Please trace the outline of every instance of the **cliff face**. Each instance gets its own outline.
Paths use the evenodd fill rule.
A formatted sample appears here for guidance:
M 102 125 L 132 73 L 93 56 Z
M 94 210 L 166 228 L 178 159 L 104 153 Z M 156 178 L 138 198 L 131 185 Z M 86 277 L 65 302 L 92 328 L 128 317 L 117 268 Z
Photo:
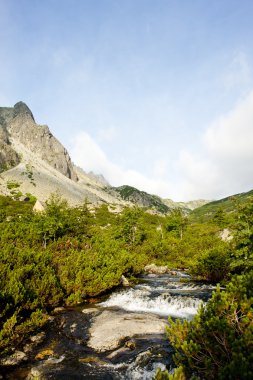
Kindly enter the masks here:
M 77 181 L 78 179 L 69 155 L 65 148 L 62 145 L 51 133 L 48 127 L 49 126 L 36 124 L 32 113 L 25 103 L 19 102 L 12 108 L 6 108 L 0 107 L 0 146 L 3 146 L 3 150 L 4 154 L 0 154 L 0 165 L 3 171 L 4 170 L 19 163 L 19 159 L 11 144 L 14 141 L 22 144 L 30 151 L 36 154 L 37 157 L 47 162 L 48 164 L 73 181 Z
M 95 205 L 104 202 L 108 204 L 116 203 L 120 205 L 125 203 L 104 191 L 105 181 L 98 176 L 88 174 L 74 166 L 68 153 L 64 147 L 52 134 L 46 125 L 37 125 L 31 111 L 23 102 L 19 102 L 13 107 L 0 107 L 0 194 L 11 195 L 8 183 L 15 183 L 18 187 L 19 193 L 23 195 L 32 194 L 41 201 L 46 201 L 52 193 L 58 193 L 69 202 L 72 206 L 82 204 L 86 200 Z
M 11 146 L 9 139 L 8 133 L 5 126 L 1 124 L 1 120 L 0 122 L 0 172 L 7 170 L 17 165 L 20 161 L 20 159 L 18 155 L 15 151 Z

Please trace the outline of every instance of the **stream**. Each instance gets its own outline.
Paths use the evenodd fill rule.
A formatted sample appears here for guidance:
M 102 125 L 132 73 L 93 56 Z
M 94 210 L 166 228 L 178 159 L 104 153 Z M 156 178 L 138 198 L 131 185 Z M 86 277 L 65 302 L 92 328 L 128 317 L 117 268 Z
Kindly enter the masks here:
M 15 367 L 7 366 L 1 378 L 7 380 L 47 380 L 51 379 L 58 380 L 86 379 L 107 380 L 151 380 L 158 367 L 171 370 L 173 366 L 172 356 L 174 351 L 166 338 L 165 327 L 168 316 L 191 319 L 202 302 L 207 302 L 214 287 L 205 284 L 195 283 L 183 272 L 176 272 L 176 275 L 157 275 L 151 274 L 141 277 L 139 282 L 136 286 L 119 289 L 95 303 L 61 310 L 53 317 L 44 332 L 43 339 L 31 348 L 27 344 L 26 360 Z

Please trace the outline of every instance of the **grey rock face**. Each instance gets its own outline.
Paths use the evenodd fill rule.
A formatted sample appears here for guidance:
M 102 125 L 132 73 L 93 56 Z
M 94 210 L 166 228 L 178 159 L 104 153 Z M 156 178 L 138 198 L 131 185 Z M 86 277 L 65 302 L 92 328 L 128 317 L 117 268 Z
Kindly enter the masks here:
M 12 138 L 21 143 L 32 152 L 36 153 L 36 155 L 63 174 L 72 180 L 77 181 L 78 179 L 69 155 L 67 151 L 57 139 L 52 134 L 47 125 L 40 125 L 36 124 L 32 113 L 25 103 L 21 102 L 15 104 L 13 108 L 8 108 L 4 107 L 0 108 L 0 126 L 5 130 L 7 134 L 5 138 L 0 136 L 0 142 L 5 141 L 9 134 L 10 138 L 6 144 L 10 143 L 11 139 Z M 5 150 L 6 153 L 2 160 L 4 162 L 10 161 L 10 157 L 7 153 L 9 152 L 6 147 Z M 8 156 L 8 161 L 5 157 Z M 11 162 L 14 162 L 12 157 Z
M 3 121 L 3 119 L 1 123 L 1 114 L 0 117 L 0 172 L 7 170 L 17 165 L 20 161 L 20 159 L 18 155 L 12 148 L 9 139 L 7 130 Z
M 31 111 L 26 104 L 22 102 L 19 102 L 15 104 L 13 110 L 13 116 L 15 117 L 22 114 L 23 115 L 27 115 L 32 118 L 33 121 L 35 122 L 33 115 Z

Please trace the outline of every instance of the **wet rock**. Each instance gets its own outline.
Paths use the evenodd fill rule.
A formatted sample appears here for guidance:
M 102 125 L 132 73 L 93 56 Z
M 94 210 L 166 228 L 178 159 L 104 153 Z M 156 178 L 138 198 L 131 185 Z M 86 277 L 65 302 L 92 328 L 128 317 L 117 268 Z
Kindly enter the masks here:
M 42 360 L 50 356 L 54 355 L 54 351 L 51 349 L 46 349 L 40 352 L 36 355 L 35 359 L 40 360 Z
M 38 344 L 42 342 L 45 338 L 46 336 L 45 332 L 42 332 L 38 333 L 38 334 L 31 337 L 30 338 L 31 342 L 34 344 Z
M 59 322 L 59 327 L 60 329 L 65 327 L 66 325 L 66 318 L 64 317 L 63 316 Z
M 99 310 L 96 308 L 87 308 L 85 309 L 84 310 L 83 308 L 82 313 L 87 314 L 91 314 L 96 312 Z
M 66 309 L 63 307 L 58 307 L 54 308 L 54 309 L 52 313 L 52 314 L 56 315 L 54 314 L 59 314 L 65 311 Z
M 135 350 L 136 346 L 136 342 L 132 339 L 125 342 L 125 347 L 129 348 L 131 350 Z
M 169 272 L 168 267 L 166 266 L 156 266 L 155 264 L 152 264 L 145 266 L 144 271 L 151 274 L 165 274 Z
M 44 340 L 46 336 L 45 332 L 41 332 L 31 337 L 30 338 L 30 343 L 27 343 L 24 347 L 24 352 L 27 353 L 31 352 L 33 348 Z
M 77 327 L 77 323 L 73 323 L 70 327 L 71 334 L 72 333 L 74 333 L 75 332 Z
M 57 368 L 57 364 L 62 362 L 65 358 L 65 356 L 63 355 L 59 357 L 45 357 L 45 360 L 41 361 L 37 366 L 32 367 L 27 377 L 26 376 L 26 380 L 46 380 L 49 378 L 47 374 L 49 368 Z
M 118 347 L 123 339 L 137 335 L 159 333 L 164 333 L 166 324 L 166 321 L 154 315 L 136 313 L 126 314 L 123 312 L 106 310 L 96 317 L 89 331 L 90 335 L 90 338 L 87 345 L 96 350 L 101 352 L 114 349 Z
M 88 363 L 92 364 L 94 363 L 100 365 L 104 365 L 108 364 L 108 363 L 104 361 L 97 357 L 93 357 L 93 356 L 91 357 L 79 358 L 79 362 L 82 363 Z
M 0 360 L 0 364 L 6 366 L 13 366 L 17 365 L 23 361 L 27 360 L 27 357 L 25 353 L 21 351 L 15 351 L 13 354 L 7 357 Z
M 121 281 L 122 285 L 126 287 L 130 286 L 130 283 L 127 278 L 123 275 L 121 277 Z
M 28 374 L 27 380 L 40 379 L 44 378 L 42 376 L 42 371 L 40 369 L 36 368 L 32 368 L 29 375 Z
M 42 342 L 45 338 L 46 336 L 45 332 L 41 332 L 36 335 L 31 337 L 30 339 L 33 343 L 37 343 L 37 344 Z
M 124 354 L 128 349 L 129 351 L 128 347 L 126 350 L 126 347 L 122 347 L 108 354 L 107 357 L 109 359 L 113 359 L 119 355 Z

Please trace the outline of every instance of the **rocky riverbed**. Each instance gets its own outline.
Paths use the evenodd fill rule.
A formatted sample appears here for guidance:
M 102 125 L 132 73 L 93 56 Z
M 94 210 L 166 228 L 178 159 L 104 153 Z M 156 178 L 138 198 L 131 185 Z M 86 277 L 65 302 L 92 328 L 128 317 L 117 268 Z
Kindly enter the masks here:
M 2 379 L 11 380 L 27 380 L 38 379 L 43 380 L 54 379 L 58 380 L 91 379 L 104 380 L 111 379 L 148 380 L 152 378 L 158 367 L 173 369 L 172 356 L 173 350 L 166 338 L 165 329 L 168 316 L 183 318 L 192 318 L 201 302 L 206 302 L 213 288 L 191 282 L 185 273 L 176 272 L 174 273 L 156 274 L 152 273 L 140 279 L 140 283 L 132 287 L 123 288 L 116 291 L 94 305 L 80 306 L 73 308 L 56 310 L 46 329 L 33 337 L 20 352 L 15 352 L 1 368 Z

